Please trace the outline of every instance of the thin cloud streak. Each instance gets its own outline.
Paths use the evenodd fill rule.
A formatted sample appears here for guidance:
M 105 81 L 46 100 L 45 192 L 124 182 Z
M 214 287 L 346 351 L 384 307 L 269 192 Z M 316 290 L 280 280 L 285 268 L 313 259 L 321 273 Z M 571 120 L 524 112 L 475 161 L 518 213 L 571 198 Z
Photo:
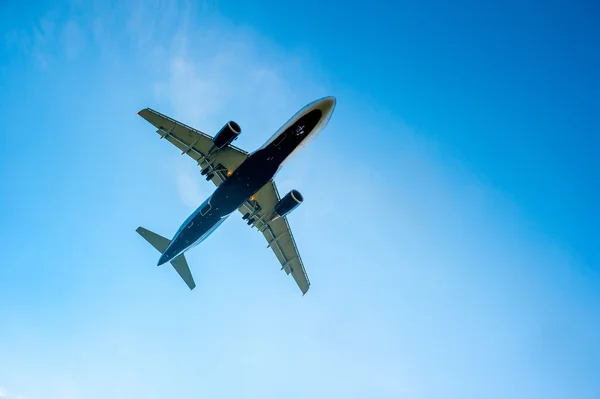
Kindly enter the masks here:
M 190 168 L 189 165 L 183 165 L 182 162 L 176 162 L 177 168 L 176 174 L 178 194 L 181 200 L 190 210 L 195 209 L 206 199 L 207 195 L 204 189 L 207 187 L 200 185 L 202 177 L 197 168 Z M 185 159 L 184 161 L 194 163 L 189 159 Z

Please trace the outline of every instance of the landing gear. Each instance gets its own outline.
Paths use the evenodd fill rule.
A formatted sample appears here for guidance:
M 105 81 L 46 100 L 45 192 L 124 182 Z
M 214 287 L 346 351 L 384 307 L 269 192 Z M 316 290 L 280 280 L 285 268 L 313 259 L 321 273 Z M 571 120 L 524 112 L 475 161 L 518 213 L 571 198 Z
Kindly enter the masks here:
M 243 215 L 242 219 L 247 221 L 247 224 L 253 228 L 255 222 L 262 220 L 259 215 L 261 208 L 258 203 L 254 203 L 254 199 L 252 198 L 244 204 L 246 208 L 252 212 L 248 212 Z
M 227 174 L 228 171 L 221 165 L 220 164 L 216 166 L 211 163 L 205 167 L 201 170 L 201 174 L 202 176 L 206 176 L 206 180 L 208 181 L 212 180 L 215 175 L 219 172 L 226 174 Z M 220 176 L 222 175 L 217 175 Z

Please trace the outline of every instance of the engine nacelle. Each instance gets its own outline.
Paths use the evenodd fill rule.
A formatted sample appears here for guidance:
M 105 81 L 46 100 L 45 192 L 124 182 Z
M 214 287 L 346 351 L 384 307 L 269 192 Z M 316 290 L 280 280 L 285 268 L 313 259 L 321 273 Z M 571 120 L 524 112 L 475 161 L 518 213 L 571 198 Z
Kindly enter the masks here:
M 287 194 L 275 205 L 273 219 L 275 219 L 279 217 L 283 217 L 289 214 L 303 202 L 303 197 L 299 191 L 293 189 Z
M 213 142 L 215 146 L 219 149 L 221 149 L 227 146 L 237 138 L 241 132 L 241 127 L 235 121 L 230 121 L 224 125 L 214 137 Z

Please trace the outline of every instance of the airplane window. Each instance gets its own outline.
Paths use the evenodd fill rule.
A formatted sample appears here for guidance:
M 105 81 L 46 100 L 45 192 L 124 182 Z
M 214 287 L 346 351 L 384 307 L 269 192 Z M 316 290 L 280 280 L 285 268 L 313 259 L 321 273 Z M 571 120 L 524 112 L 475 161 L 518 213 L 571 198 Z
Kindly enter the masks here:
M 209 203 L 207 204 L 202 208 L 201 212 L 200 212 L 202 216 L 206 215 L 206 214 L 211 208 L 211 204 Z
M 285 138 L 286 134 L 284 133 L 282 134 L 281 134 L 273 144 L 274 146 L 278 146 Z

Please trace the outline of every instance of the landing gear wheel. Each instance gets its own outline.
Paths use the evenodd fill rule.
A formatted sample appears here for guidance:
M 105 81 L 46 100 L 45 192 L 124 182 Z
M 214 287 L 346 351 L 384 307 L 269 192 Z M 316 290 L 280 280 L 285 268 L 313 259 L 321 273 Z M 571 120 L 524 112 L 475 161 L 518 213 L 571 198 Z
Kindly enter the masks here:
M 250 213 L 246 213 L 243 217 L 243 218 L 241 219 L 246 220 L 250 217 Z
M 248 219 L 247 223 L 248 225 L 252 225 L 253 224 L 255 220 L 254 218 L 249 218 L 251 219 Z
M 208 181 L 213 180 L 211 179 L 215 176 L 214 175 L 213 173 L 208 173 L 210 174 L 206 175 L 206 180 Z
M 202 168 L 201 175 L 205 176 L 203 175 L 206 175 L 209 171 L 209 167 L 207 167 L 203 169 Z

